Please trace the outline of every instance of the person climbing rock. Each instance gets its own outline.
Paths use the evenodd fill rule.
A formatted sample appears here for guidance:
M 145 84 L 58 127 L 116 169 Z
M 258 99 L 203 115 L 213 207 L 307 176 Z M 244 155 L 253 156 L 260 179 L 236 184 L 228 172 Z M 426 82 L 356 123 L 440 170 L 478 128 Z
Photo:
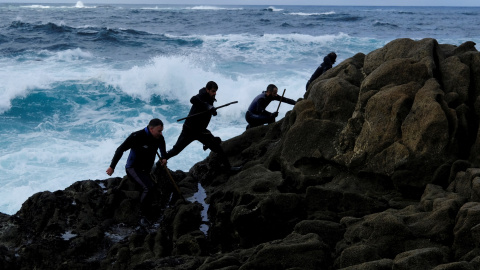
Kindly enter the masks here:
M 312 75 L 310 79 L 308 81 L 306 85 L 306 90 L 308 90 L 309 85 L 316 79 L 325 72 L 330 69 L 331 69 L 333 64 L 335 63 L 337 56 L 335 52 L 331 52 L 326 56 L 324 57 L 323 62 L 315 71 Z
M 164 127 L 163 123 L 160 119 L 156 118 L 150 121 L 147 127 L 130 134 L 122 144 L 117 148 L 109 166 L 106 172 L 110 177 L 113 174 L 116 166 L 125 151 L 130 150 L 130 152 L 125 167 L 128 178 L 138 183 L 142 187 L 143 191 L 140 198 L 141 214 L 143 216 L 148 215 L 148 200 L 154 184 L 150 174 L 156 158 L 157 150 L 160 150 L 161 156 L 159 163 L 162 165 L 166 165 L 167 161 L 165 157 L 166 155 L 166 144 L 162 132 Z
M 266 108 L 270 103 L 271 101 L 275 100 L 287 103 L 292 105 L 296 105 L 296 101 L 288 98 L 282 97 L 278 95 L 278 89 L 273 83 L 267 86 L 266 92 L 264 91 L 253 99 L 245 115 L 245 118 L 248 124 L 246 129 L 266 124 L 274 123 L 275 119 L 278 115 L 278 112 L 271 113 L 266 110 Z
M 221 145 L 221 140 L 219 137 L 215 137 L 207 128 L 212 116 L 216 116 L 217 114 L 216 108 L 213 106 L 218 89 L 218 85 L 213 81 L 209 81 L 206 86 L 200 89 L 198 94 L 194 96 L 190 99 L 192 106 L 184 123 L 181 133 L 172 149 L 167 152 L 165 158 L 169 159 L 177 155 L 191 143 L 196 140 L 200 142 L 204 145 L 204 150 L 209 149 L 218 154 L 220 159 L 223 164 L 226 171 L 233 172 L 240 170 L 240 167 L 232 167 Z

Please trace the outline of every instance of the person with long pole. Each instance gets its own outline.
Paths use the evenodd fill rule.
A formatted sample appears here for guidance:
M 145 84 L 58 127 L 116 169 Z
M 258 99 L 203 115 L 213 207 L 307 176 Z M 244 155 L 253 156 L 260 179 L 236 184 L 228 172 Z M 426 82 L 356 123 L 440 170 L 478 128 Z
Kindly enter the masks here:
M 163 123 L 160 119 L 156 118 L 150 121 L 147 127 L 130 134 L 122 144 L 117 148 L 109 166 L 106 172 L 110 177 L 113 174 L 116 166 L 125 151 L 130 150 L 130 152 L 125 167 L 128 178 L 137 183 L 142 187 L 143 191 L 140 198 L 140 215 L 144 217 L 149 214 L 147 201 L 154 186 L 154 184 L 150 176 L 150 172 L 153 166 L 157 152 L 159 149 L 162 156 L 159 161 L 161 165 L 166 165 L 167 161 L 165 157 L 166 155 L 166 147 L 164 138 L 162 134 L 163 128 L 164 128 Z
M 198 94 L 194 96 L 190 99 L 192 106 L 188 115 L 185 119 L 181 133 L 172 149 L 168 151 L 165 158 L 168 159 L 177 155 L 192 142 L 196 140 L 200 142 L 204 145 L 204 150 L 209 149 L 218 154 L 225 170 L 234 172 L 241 169 L 238 167 L 232 167 L 221 145 L 221 140 L 219 137 L 215 137 L 207 128 L 212 116 L 217 116 L 217 109 L 213 106 L 218 89 L 218 85 L 213 81 L 209 81 L 206 86 L 200 89 Z
M 297 102 L 284 96 L 286 89 L 284 91 L 281 97 L 278 94 L 278 88 L 273 84 L 267 85 L 267 89 L 253 99 L 245 115 L 245 118 L 248 123 L 246 129 L 252 128 L 266 124 L 270 124 L 275 122 L 275 119 L 278 115 L 278 110 L 282 102 L 293 105 Z M 277 108 L 277 111 L 272 113 L 265 110 L 272 100 L 276 100 L 280 102 Z

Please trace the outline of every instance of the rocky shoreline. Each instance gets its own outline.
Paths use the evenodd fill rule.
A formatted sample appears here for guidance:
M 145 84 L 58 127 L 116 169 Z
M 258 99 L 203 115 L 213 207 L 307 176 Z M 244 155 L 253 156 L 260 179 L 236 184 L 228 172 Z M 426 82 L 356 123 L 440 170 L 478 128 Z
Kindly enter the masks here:
M 243 134 L 222 143 L 232 164 L 243 164 L 242 171 L 230 176 L 218 169 L 220 163 L 214 152 L 186 172 L 170 172 L 186 197 L 191 197 L 203 187 L 206 194 L 206 202 L 184 201 L 174 194 L 170 203 L 165 202 L 166 192 L 160 188 L 162 181 L 170 181 L 163 168 L 156 168 L 154 174 L 160 183 L 152 202 L 151 223 L 139 225 L 139 188 L 126 178 L 80 181 L 61 191 L 38 193 L 29 198 L 15 215 L 0 214 L 0 269 L 222 269 L 226 270 L 271 269 L 439 269 L 480 269 L 480 55 L 472 41 L 458 46 L 440 44 L 434 39 L 413 40 L 398 39 L 366 55 L 360 53 L 340 63 L 313 82 L 304 96 L 282 120 L 270 125 L 246 130 Z M 202 211 L 207 206 L 208 219 L 202 218 Z

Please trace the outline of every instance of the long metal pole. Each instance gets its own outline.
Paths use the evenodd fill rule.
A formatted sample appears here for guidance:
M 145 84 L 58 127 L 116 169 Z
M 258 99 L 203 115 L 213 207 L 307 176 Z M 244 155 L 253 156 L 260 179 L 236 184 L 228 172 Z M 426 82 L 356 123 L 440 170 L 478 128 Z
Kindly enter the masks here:
M 202 112 L 191 115 L 188 116 L 177 120 L 177 122 L 180 121 L 184 120 L 188 118 L 193 117 L 207 112 L 209 111 L 206 111 Z M 232 104 L 238 103 L 238 101 L 234 101 L 217 107 L 214 108 L 216 109 L 220 109 L 220 108 L 228 106 Z
M 284 89 L 283 93 L 278 106 L 276 111 L 277 113 L 279 109 L 283 99 L 286 89 Z
M 184 202 L 186 202 L 186 201 L 184 197 L 179 188 L 175 182 L 168 169 L 166 165 L 162 165 L 166 171 L 170 179 L 172 184 L 176 190 L 179 195 L 180 195 Z M 161 158 L 158 152 L 158 150 L 156 153 L 160 160 L 161 160 Z

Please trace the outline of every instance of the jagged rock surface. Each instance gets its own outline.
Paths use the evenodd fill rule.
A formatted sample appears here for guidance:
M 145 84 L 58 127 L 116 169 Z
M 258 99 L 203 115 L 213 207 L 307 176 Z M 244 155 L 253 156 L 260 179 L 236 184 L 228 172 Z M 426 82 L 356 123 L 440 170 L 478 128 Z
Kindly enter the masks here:
M 168 201 L 172 190 L 167 189 L 169 178 L 162 168 L 153 171 L 159 182 L 149 218 L 154 223 L 139 225 L 139 187 L 125 178 L 78 182 L 62 191 L 38 193 L 29 198 L 14 216 L 0 214 L 0 269 L 354 269 L 480 269 L 480 251 L 480 55 L 471 41 L 458 46 L 439 44 L 433 39 L 414 40 L 398 39 L 366 55 L 360 53 L 332 68 L 312 83 L 305 95 L 282 120 L 268 126 L 252 128 L 222 144 L 232 164 L 243 164 L 242 170 L 233 176 L 222 172 L 215 153 L 186 172 L 171 172 L 186 198 L 196 192 L 199 182 L 207 194 L 208 222 L 202 221 L 202 204 L 183 200 L 175 195 Z M 208 234 L 199 229 L 208 224 Z

